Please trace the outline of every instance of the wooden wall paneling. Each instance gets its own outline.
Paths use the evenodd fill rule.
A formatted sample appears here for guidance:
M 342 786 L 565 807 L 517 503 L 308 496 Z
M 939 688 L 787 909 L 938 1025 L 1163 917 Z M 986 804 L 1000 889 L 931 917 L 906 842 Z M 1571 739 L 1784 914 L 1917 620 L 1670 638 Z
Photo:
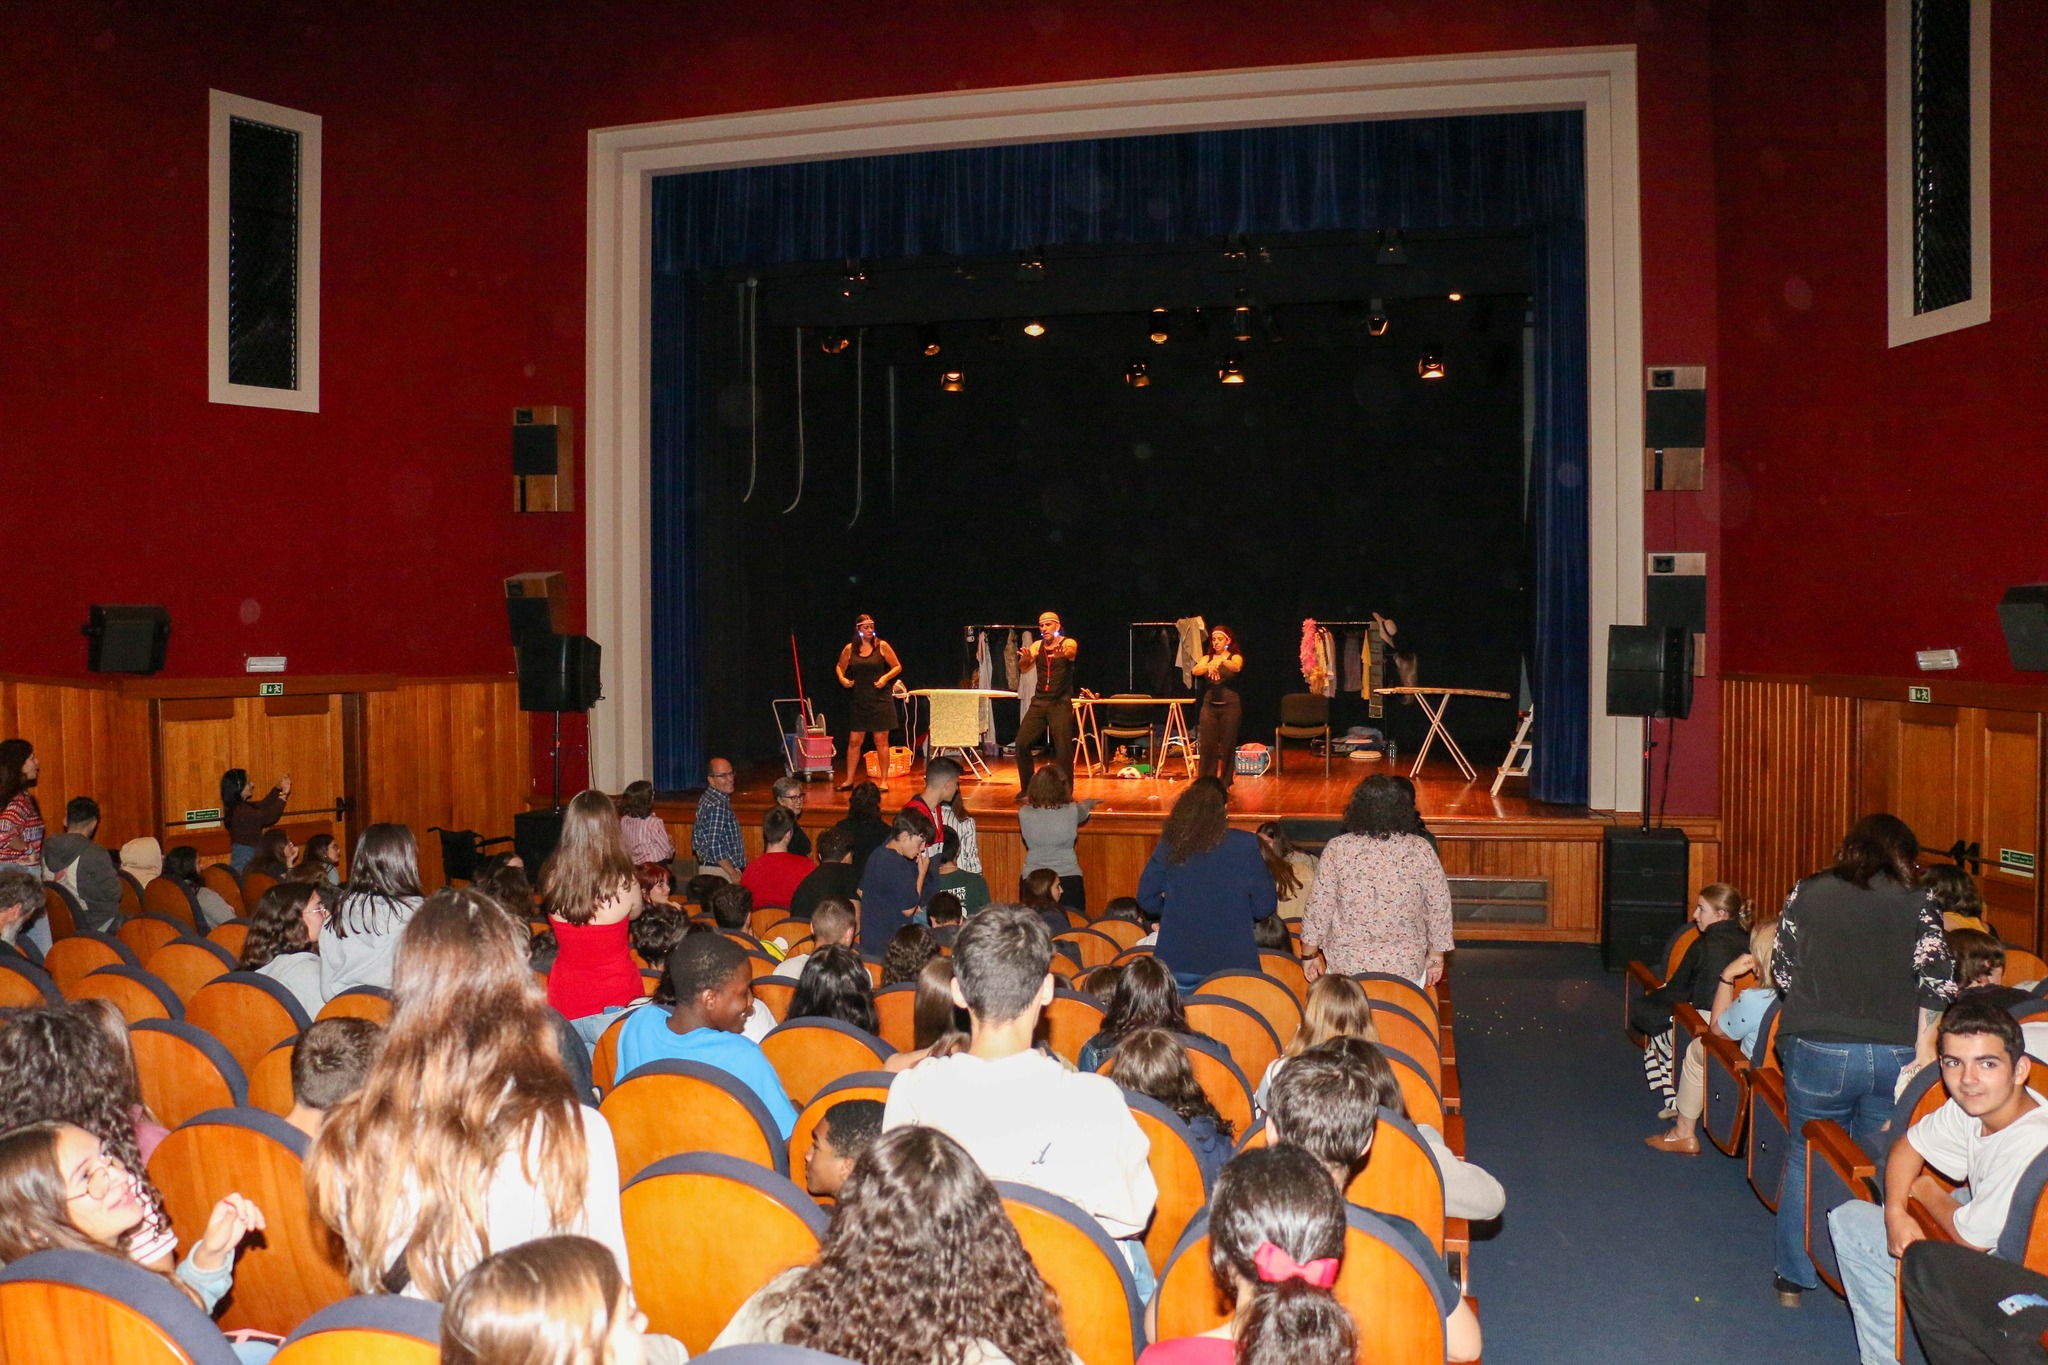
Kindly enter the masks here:
M 36 794 L 50 830 L 61 830 L 64 807 L 71 797 L 92 796 L 102 809 L 99 843 L 116 848 L 126 840 L 155 833 L 155 787 L 149 703 L 102 684 L 64 684 L 0 678 L 0 738 L 19 737 L 33 744 L 41 769 Z
M 316 813 L 333 808 L 345 795 L 340 696 L 302 694 L 285 698 L 166 698 L 157 703 L 161 759 L 160 786 L 166 844 L 189 841 L 201 850 L 202 861 L 217 861 L 227 856 L 226 842 L 215 827 L 183 825 L 185 811 L 220 807 L 219 777 L 229 768 L 245 768 L 260 794 L 288 772 L 294 781 L 285 824 L 299 842 L 315 832 L 346 834 L 332 816 Z
M 365 694 L 362 731 L 364 790 L 372 818 L 409 825 L 421 843 L 421 875 L 428 886 L 439 886 L 444 879 L 437 837 L 428 828 L 472 829 L 489 838 L 511 834 L 513 814 L 526 806 L 529 767 L 527 718 L 518 708 L 515 679 L 498 679 L 403 680 L 392 690 Z
M 1994 710 L 1979 712 L 1982 722 L 1975 737 L 1975 806 L 1979 815 L 1971 838 L 1981 840 L 1984 861 L 1979 881 L 1992 925 L 2006 941 L 2039 952 L 2039 835 L 2041 824 L 2042 748 L 2041 730 L 2044 719 L 2038 714 Z M 2003 865 L 2000 851 L 2021 855 L 2029 866 Z
M 1717 879 L 1729 882 L 1762 904 L 1780 900 L 1794 882 L 1825 864 L 1861 802 L 1855 759 L 1861 740 L 1855 701 L 1849 697 L 1816 694 L 1804 679 L 1737 677 L 1723 678 L 1722 780 L 1723 806 Z

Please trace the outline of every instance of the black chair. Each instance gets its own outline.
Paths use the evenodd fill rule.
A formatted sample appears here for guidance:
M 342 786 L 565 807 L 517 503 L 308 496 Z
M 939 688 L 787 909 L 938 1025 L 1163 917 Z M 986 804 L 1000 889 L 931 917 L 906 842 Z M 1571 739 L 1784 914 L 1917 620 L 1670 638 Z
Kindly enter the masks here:
M 1326 776 L 1331 772 L 1331 750 L 1330 699 L 1315 693 L 1286 694 L 1281 698 L 1280 723 L 1276 728 L 1273 757 L 1276 773 L 1284 771 L 1284 739 L 1311 741 L 1319 738 L 1323 741 Z
M 1099 728 L 1102 740 L 1138 740 L 1145 744 L 1148 758 L 1155 757 L 1158 749 L 1155 734 L 1155 708 L 1143 706 L 1118 706 L 1117 702 L 1131 700 L 1152 700 L 1147 694 L 1114 694 L 1105 704 L 1104 724 Z
M 428 831 L 439 835 L 444 874 L 447 879 L 468 881 L 473 879 L 478 865 L 485 855 L 485 850 L 496 845 L 514 843 L 513 835 L 487 838 L 472 830 L 451 830 L 430 826 Z

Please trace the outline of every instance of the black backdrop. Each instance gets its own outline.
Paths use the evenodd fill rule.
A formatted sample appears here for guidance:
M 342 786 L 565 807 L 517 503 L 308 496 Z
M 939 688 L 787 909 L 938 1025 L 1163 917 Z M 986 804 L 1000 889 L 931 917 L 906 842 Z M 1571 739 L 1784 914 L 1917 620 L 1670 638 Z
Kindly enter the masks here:
M 915 326 L 872 326 L 836 356 L 819 350 L 823 327 L 803 332 L 805 471 L 796 506 L 796 332 L 763 323 L 757 345 L 761 402 L 758 433 L 751 435 L 734 276 L 707 272 L 695 293 L 700 393 L 720 395 L 694 415 L 702 461 L 695 470 L 707 740 L 713 753 L 771 757 L 777 750 L 766 699 L 795 693 L 789 637 L 795 631 L 806 684 L 842 736 L 846 713 L 830 668 L 857 612 L 870 612 L 904 661 L 909 686 L 958 684 L 966 623 L 1027 622 L 1053 608 L 1081 645 L 1079 684 L 1107 694 L 1127 685 L 1127 622 L 1199 614 L 1236 628 L 1246 657 L 1244 739 L 1270 740 L 1281 694 L 1304 688 L 1296 657 L 1302 618 L 1357 619 L 1379 610 L 1400 623 L 1399 644 L 1419 654 L 1422 682 L 1516 693 L 1531 631 L 1523 426 L 1523 297 L 1390 300 L 1388 334 L 1371 338 L 1354 309 L 1306 304 L 1281 312 L 1282 340 L 1233 341 L 1227 312 L 1179 323 L 1167 346 L 1147 343 L 1144 311 L 1049 318 L 1046 336 L 1025 338 L 1017 320 L 942 323 L 940 356 L 925 358 Z M 1515 724 L 1510 703 L 1458 702 L 1454 729 L 1479 765 L 1497 763 Z M 1424 729 L 1415 707 L 1389 703 L 1385 721 L 1368 721 L 1362 699 L 1339 693 L 1334 722 L 1380 724 L 1411 750 Z M 1442 356 L 1449 378 L 1424 383 L 1415 368 L 1425 346 Z M 1220 385 L 1216 366 L 1227 351 L 1241 355 L 1246 384 Z M 1140 390 L 1122 381 L 1131 359 L 1147 361 L 1153 382 Z M 864 373 L 864 439 L 856 452 L 856 372 Z M 964 372 L 965 392 L 941 392 L 944 369 Z M 1007 737 L 1016 708 L 997 703 L 997 728 Z

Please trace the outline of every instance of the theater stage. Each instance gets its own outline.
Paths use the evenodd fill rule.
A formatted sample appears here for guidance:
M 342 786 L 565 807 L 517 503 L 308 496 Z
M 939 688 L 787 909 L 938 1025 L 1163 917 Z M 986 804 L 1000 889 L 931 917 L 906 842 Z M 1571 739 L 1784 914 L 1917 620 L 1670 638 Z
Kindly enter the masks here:
M 1531 801 L 1522 778 L 1510 778 L 1497 798 L 1489 793 L 1495 770 L 1483 765 L 1470 783 L 1448 760 L 1430 764 L 1417 780 L 1419 805 L 1453 883 L 1460 939 L 1594 941 L 1598 939 L 1603 827 L 1637 818 Z M 1091 911 L 1113 896 L 1132 893 L 1170 807 L 1187 783 L 1172 760 L 1168 778 L 1079 777 L 1075 796 L 1100 800 L 1077 845 Z M 1294 750 L 1285 773 L 1236 779 L 1231 800 L 1232 824 L 1247 829 L 1277 819 L 1319 839 L 1333 832 L 1355 783 L 1389 765 L 1339 759 L 1326 777 L 1321 757 Z M 1016 884 L 1024 852 L 1018 835 L 1015 764 L 1005 758 L 985 782 L 970 778 L 962 785 L 977 828 L 985 875 L 998 896 Z M 733 802 L 751 851 L 759 847 L 759 825 L 780 767 L 741 767 Z M 1716 880 L 1719 862 L 1719 821 L 1706 817 L 1672 818 L 1690 836 L 1693 889 Z M 809 781 L 803 827 L 814 835 L 844 815 L 847 793 L 832 791 L 835 779 Z M 687 849 L 695 798 L 659 802 L 679 849 Z M 884 814 L 891 814 L 922 788 L 921 773 L 913 770 L 884 786 Z

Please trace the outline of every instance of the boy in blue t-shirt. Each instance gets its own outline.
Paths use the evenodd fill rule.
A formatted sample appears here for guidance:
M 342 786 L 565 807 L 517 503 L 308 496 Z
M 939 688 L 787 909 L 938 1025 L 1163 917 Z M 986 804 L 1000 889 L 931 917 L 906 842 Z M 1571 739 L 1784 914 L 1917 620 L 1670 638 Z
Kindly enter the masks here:
M 752 1090 L 771 1113 L 783 1139 L 790 1137 L 798 1116 L 779 1078 L 759 1045 L 740 1033 L 753 1004 L 750 967 L 744 949 L 723 934 L 699 933 L 687 936 L 670 952 L 665 966 L 678 1000 L 671 1014 L 657 1008 L 637 1009 L 620 1029 L 616 1074 L 622 1079 L 646 1063 L 669 1058 L 698 1062 L 725 1070 Z

